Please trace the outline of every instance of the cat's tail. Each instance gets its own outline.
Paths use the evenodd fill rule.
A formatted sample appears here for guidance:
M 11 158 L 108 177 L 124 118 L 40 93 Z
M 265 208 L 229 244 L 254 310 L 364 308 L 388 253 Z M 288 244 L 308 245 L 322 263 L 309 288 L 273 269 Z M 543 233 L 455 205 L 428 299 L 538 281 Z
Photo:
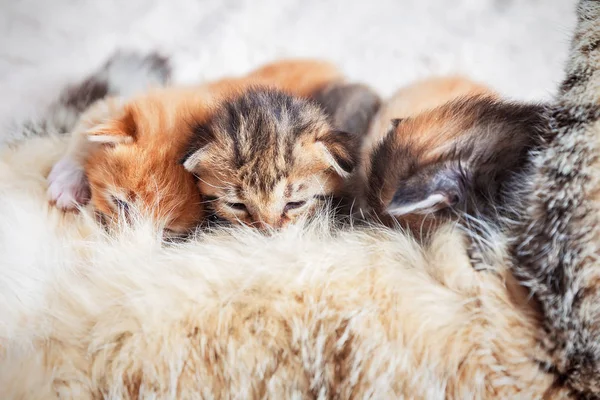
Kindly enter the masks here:
M 552 367 L 563 381 L 576 392 L 577 398 L 600 398 L 600 0 L 580 0 L 577 9 L 578 22 L 573 38 L 566 74 L 550 116 L 550 134 L 548 146 L 534 158 L 534 169 L 526 191 L 524 216 L 515 235 L 512 249 L 515 273 L 538 300 L 542 310 L 545 336 L 543 342 L 550 356 Z

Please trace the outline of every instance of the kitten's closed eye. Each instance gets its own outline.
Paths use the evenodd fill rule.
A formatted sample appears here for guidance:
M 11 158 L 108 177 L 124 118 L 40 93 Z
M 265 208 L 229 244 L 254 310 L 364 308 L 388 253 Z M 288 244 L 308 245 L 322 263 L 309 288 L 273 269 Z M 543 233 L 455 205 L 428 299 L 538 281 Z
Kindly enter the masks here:
M 126 201 L 118 197 L 114 196 L 109 196 L 114 208 L 119 216 L 129 223 L 131 222 L 131 209 L 130 204 Z
M 284 213 L 288 211 L 293 209 L 297 209 L 303 207 L 306 203 L 306 201 L 297 201 L 295 202 L 289 202 L 285 205 L 284 209 Z
M 111 199 L 117 210 L 121 213 L 128 215 L 130 211 L 129 203 L 125 201 L 114 196 L 111 196 Z
M 234 203 L 229 203 L 229 202 L 225 204 L 230 208 L 234 210 L 241 211 L 247 211 L 246 205 L 243 203 L 236 202 Z

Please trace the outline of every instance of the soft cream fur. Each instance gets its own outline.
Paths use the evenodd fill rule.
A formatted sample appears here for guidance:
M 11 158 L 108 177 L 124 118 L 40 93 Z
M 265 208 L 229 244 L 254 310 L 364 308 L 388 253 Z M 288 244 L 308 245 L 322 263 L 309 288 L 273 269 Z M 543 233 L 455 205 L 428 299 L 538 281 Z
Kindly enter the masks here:
M 552 387 L 553 376 L 542 373 L 533 357 L 538 329 L 534 314 L 500 262 L 493 271 L 475 272 L 468 263 L 460 231 L 448 227 L 436 235 L 430 248 L 422 249 L 402 233 L 379 229 L 335 232 L 320 219 L 303 229 L 296 225 L 270 238 L 243 227 L 205 235 L 190 243 L 168 246 L 161 244 L 159 233 L 144 221 L 108 238 L 87 214 L 65 214 L 47 205 L 45 176 L 64 150 L 67 142 L 52 137 L 33 139 L 0 151 L 0 356 L 0 391 L 2 399 L 174 398 L 294 398 L 428 398 L 539 398 Z

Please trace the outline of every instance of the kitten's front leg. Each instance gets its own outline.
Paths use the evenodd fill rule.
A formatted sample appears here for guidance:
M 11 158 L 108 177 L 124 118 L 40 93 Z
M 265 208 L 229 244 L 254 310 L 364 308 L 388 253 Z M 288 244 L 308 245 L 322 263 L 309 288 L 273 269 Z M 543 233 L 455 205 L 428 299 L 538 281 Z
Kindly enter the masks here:
M 49 184 L 47 192 L 50 202 L 60 209 L 65 210 L 75 210 L 78 206 L 87 204 L 90 198 L 90 191 L 86 176 L 83 167 L 73 160 L 68 157 L 64 157 L 54 165 L 48 179 Z

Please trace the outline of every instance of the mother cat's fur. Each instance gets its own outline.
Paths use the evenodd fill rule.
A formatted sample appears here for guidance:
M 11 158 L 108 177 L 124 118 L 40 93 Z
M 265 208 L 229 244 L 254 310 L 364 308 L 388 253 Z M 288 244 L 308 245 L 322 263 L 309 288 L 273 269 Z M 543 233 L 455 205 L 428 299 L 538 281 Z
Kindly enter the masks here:
M 461 234 L 449 226 L 437 234 L 430 247 L 422 249 L 405 234 L 383 229 L 336 232 L 327 226 L 324 215 L 306 229 L 294 226 L 270 238 L 243 228 L 215 233 L 186 244 L 164 247 L 156 231 L 143 221 L 115 237 L 106 237 L 86 215 L 63 214 L 45 203 L 44 175 L 65 145 L 59 138 L 35 138 L 2 153 L 0 164 L 0 243 L 0 386 L 3 398 L 183 398 L 253 398 L 457 398 L 539 398 L 553 388 L 554 375 L 543 371 L 535 359 L 538 327 L 535 314 L 505 268 L 499 267 L 497 275 L 474 272 L 465 253 Z
M 171 248 L 162 247 L 157 233 L 143 221 L 110 239 L 85 216 L 64 215 L 45 204 L 44 176 L 65 147 L 63 141 L 54 137 L 34 138 L 3 150 L 0 155 L 0 336 L 0 386 L 4 398 L 198 398 L 381 398 L 540 398 L 593 397 L 597 392 L 597 283 L 595 267 L 597 252 L 597 207 L 598 73 L 598 41 L 599 1 L 581 1 L 571 63 L 551 126 L 557 135 L 536 158 L 524 191 L 532 193 L 512 238 L 519 246 L 510 247 L 518 276 L 530 285 L 541 309 L 528 301 L 508 270 L 502 236 L 496 236 L 495 273 L 474 271 L 466 257 L 462 234 L 448 226 L 437 233 L 428 248 L 421 248 L 402 233 L 386 230 L 334 232 L 320 218 L 306 229 L 292 228 L 270 238 L 247 230 L 225 231 Z
M 570 58 L 557 100 L 550 116 L 549 125 L 554 135 L 547 148 L 534 157 L 532 169 L 521 194 L 525 201 L 512 236 L 512 253 L 516 273 L 540 303 L 544 317 L 545 346 L 551 357 L 550 365 L 557 373 L 581 398 L 600 398 L 600 140 L 600 0 L 581 0 L 577 8 L 578 24 L 572 41 Z

